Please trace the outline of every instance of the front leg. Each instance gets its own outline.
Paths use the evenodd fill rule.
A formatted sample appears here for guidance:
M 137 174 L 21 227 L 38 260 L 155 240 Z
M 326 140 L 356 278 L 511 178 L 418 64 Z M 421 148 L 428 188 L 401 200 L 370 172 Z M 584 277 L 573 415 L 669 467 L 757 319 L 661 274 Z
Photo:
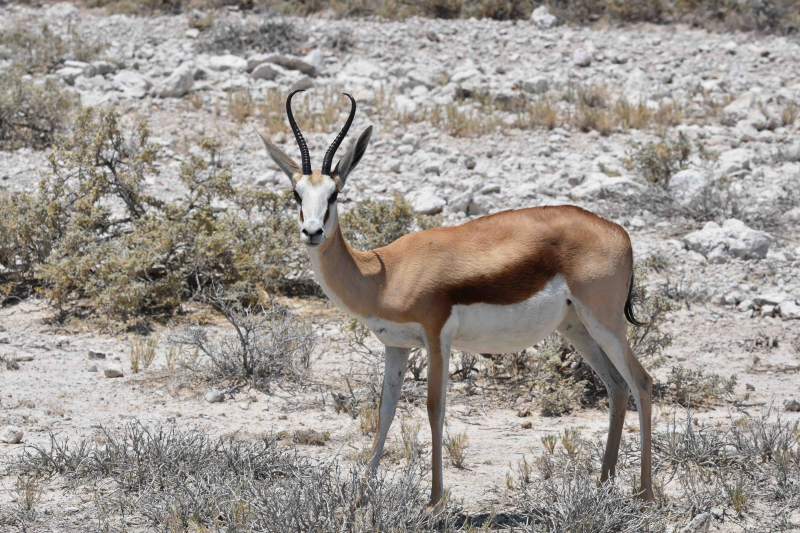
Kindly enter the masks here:
M 395 414 L 407 367 L 410 349 L 385 346 L 385 370 L 382 391 L 379 408 L 379 427 L 374 439 L 368 467 L 367 475 L 374 473 L 378 466 L 389 430 Z
M 443 494 L 443 461 L 442 456 L 443 430 L 445 415 L 446 394 L 449 371 L 450 342 L 439 335 L 427 334 L 427 348 L 429 356 L 428 373 L 428 387 L 427 408 L 432 438 L 432 486 L 430 503 L 432 507 L 438 504 Z

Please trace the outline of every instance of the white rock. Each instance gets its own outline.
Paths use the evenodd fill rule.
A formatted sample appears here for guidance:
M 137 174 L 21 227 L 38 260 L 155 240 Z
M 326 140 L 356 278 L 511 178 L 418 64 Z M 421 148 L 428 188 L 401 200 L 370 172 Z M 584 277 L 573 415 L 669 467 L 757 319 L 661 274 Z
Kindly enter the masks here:
M 11 444 L 16 444 L 22 441 L 23 437 L 23 431 L 19 428 L 15 426 L 7 426 L 0 431 L 0 442 Z
M 309 76 L 303 76 L 295 82 L 290 88 L 290 92 L 298 90 L 306 90 L 312 88 L 314 84 L 312 80 Z
M 726 121 L 730 123 L 734 123 L 746 117 L 753 106 L 754 99 L 752 93 L 743 93 L 732 102 L 723 108 L 723 116 Z
M 71 66 L 67 66 L 57 70 L 55 73 L 56 75 L 69 85 L 74 85 L 75 80 L 78 76 L 82 76 L 84 72 L 84 68 L 80 67 Z
M 142 75 L 137 72 L 130 70 L 122 70 L 115 75 L 112 81 L 113 86 L 124 93 L 127 96 L 131 98 L 143 98 L 147 93 L 151 87 L 151 82 Z
M 780 316 L 784 319 L 800 319 L 800 305 L 790 299 L 779 304 Z
M 47 9 L 47 13 L 51 16 L 56 19 L 63 19 L 71 17 L 77 14 L 79 11 L 77 7 L 69 2 L 61 2 L 54 4 Z
M 353 76 L 363 78 L 368 78 L 374 80 L 386 79 L 388 76 L 387 72 L 376 63 L 365 59 L 358 58 L 350 61 L 345 65 L 341 72 L 347 76 Z
M 572 61 L 573 65 L 580 67 L 587 67 L 591 64 L 592 60 L 592 55 L 586 50 L 582 48 L 575 50 L 572 57 Z
M 472 200 L 473 196 L 472 192 L 469 191 L 458 195 L 450 199 L 447 205 L 452 212 L 461 212 L 466 213 Z
M 324 64 L 324 58 L 322 52 L 318 49 L 314 49 L 307 54 L 302 58 L 302 62 L 313 67 L 313 71 L 305 72 L 304 73 L 314 76 L 318 76 L 321 72 L 323 68 Z
M 750 150 L 743 148 L 737 148 L 720 153 L 719 159 L 719 167 L 723 176 L 728 175 L 743 170 L 749 170 L 752 156 L 752 152 Z
M 185 31 L 184 35 L 188 38 L 192 39 L 196 39 L 199 37 L 200 33 L 199 29 L 195 28 L 190 28 Z
M 275 65 L 267 63 L 264 63 L 259 65 L 252 70 L 252 74 L 253 79 L 260 79 L 273 80 L 278 77 L 281 73 L 280 68 Z
M 311 61 L 316 61 L 321 57 L 313 53 L 312 57 L 306 56 L 308 60 L 286 55 L 278 54 L 262 54 L 251 56 L 245 63 L 245 69 L 251 71 L 261 64 L 266 63 L 273 63 L 290 70 L 296 70 L 308 76 L 315 77 L 319 75 L 318 69 Z
M 172 74 L 158 84 L 155 90 L 156 95 L 161 98 L 172 97 L 182 97 L 190 91 L 194 80 L 194 66 L 192 62 L 185 62 L 175 69 Z
M 741 221 L 734 219 L 729 219 L 721 226 L 714 222 L 709 222 L 700 230 L 690 233 L 682 239 L 687 249 L 704 254 L 711 263 L 723 263 L 733 258 L 748 259 L 762 259 L 766 256 L 773 238 L 767 233 L 749 228 Z
M 481 75 L 480 71 L 474 68 L 468 68 L 466 69 L 458 70 L 454 72 L 451 76 L 449 81 L 452 83 L 459 84 L 466 81 Z
M 628 196 L 637 194 L 643 191 L 645 187 L 641 184 L 625 177 L 611 177 L 599 172 L 593 172 L 586 175 L 583 181 L 568 192 L 568 195 L 573 199 L 587 199 L 596 198 L 600 199 L 605 198 L 608 194 L 619 196 Z
M 217 389 L 211 389 L 206 392 L 204 396 L 206 401 L 210 403 L 219 403 L 224 401 L 224 392 Z
M 207 65 L 210 69 L 218 71 L 226 71 L 230 70 L 241 71 L 245 71 L 248 65 L 248 61 L 241 57 L 230 54 L 224 54 L 226 55 L 212 56 L 207 59 Z
M 427 186 L 420 189 L 409 195 L 412 209 L 416 213 L 429 215 L 436 214 L 442 211 L 446 204 L 446 201 L 438 195 L 435 187 L 431 186 Z
M 668 183 L 668 187 L 674 199 L 682 206 L 688 206 L 699 199 L 707 183 L 705 176 L 697 170 L 691 169 L 687 169 L 678 172 L 671 177 Z
M 117 67 L 114 63 L 107 61 L 102 60 L 98 60 L 91 63 L 91 65 L 95 68 L 96 74 L 103 75 L 111 73 L 116 72 Z
M 248 410 L 250 405 L 250 402 L 241 402 L 239 403 L 238 404 L 239 408 L 243 410 Z
M 98 372 L 98 368 L 97 365 L 93 365 L 95 364 L 91 365 L 87 368 L 88 373 L 89 372 L 94 373 Z
M 531 15 L 531 19 L 537 26 L 545 28 L 550 28 L 554 26 L 557 22 L 557 17 L 551 14 L 547 6 L 543 5 L 533 10 Z
M 539 76 L 522 82 L 522 87 L 523 91 L 530 93 L 539 94 L 546 93 L 549 89 L 549 82 L 546 77 Z

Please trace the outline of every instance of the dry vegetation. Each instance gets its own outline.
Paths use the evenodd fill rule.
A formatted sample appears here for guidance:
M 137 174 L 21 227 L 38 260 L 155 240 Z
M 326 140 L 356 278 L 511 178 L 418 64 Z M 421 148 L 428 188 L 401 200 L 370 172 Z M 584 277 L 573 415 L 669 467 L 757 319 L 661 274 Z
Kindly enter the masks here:
M 148 315 L 169 316 L 179 308 L 182 300 L 214 282 L 229 287 L 258 287 L 273 289 L 289 282 L 290 235 L 293 224 L 286 197 L 270 192 L 238 189 L 232 185 L 229 168 L 220 161 L 218 145 L 209 140 L 203 141 L 204 157 L 191 156 L 182 164 L 180 176 L 187 192 L 178 203 L 163 202 L 143 193 L 145 177 L 155 174 L 156 147 L 148 143 L 148 129 L 144 123 L 137 124 L 134 132 L 126 136 L 115 111 L 97 113 L 87 110 L 80 114 L 72 135 L 62 140 L 49 159 L 51 165 L 36 194 L 16 193 L 0 197 L 0 214 L 6 226 L 17 230 L 5 233 L 0 246 L 3 285 L 30 283 L 43 286 L 45 295 L 64 313 L 77 312 L 85 305 L 124 320 Z M 212 206 L 221 201 L 228 209 L 221 212 Z
M 0 512 L 0 525 L 31 525 L 46 519 L 37 509 L 44 486 L 92 494 L 91 514 L 103 526 L 129 527 L 138 524 L 174 530 L 218 528 L 229 530 L 293 531 L 313 523 L 313 531 L 470 531 L 474 528 L 553 532 L 671 531 L 667 523 L 685 522 L 702 513 L 725 514 L 727 520 L 746 530 L 783 531 L 800 500 L 800 432 L 797 424 L 774 420 L 766 412 L 757 417 L 732 416 L 729 425 L 699 428 L 690 416 L 668 415 L 667 430 L 655 433 L 653 446 L 656 504 L 644 506 L 636 497 L 637 440 L 623 441 L 617 479 L 598 486 L 596 481 L 605 443 L 585 440 L 575 428 L 542 438 L 542 448 L 508 471 L 504 521 L 493 512 L 480 518 L 462 514 L 457 501 L 450 500 L 439 513 L 428 513 L 421 468 L 415 453 L 408 453 L 408 466 L 396 473 L 369 481 L 369 503 L 361 508 L 353 505 L 362 482 L 360 465 L 344 472 L 336 461 L 317 462 L 277 443 L 280 437 L 267 436 L 249 443 L 232 436 L 216 439 L 203 431 L 147 427 L 135 422 L 117 431 L 101 427 L 94 439 L 71 443 L 52 435 L 48 446 L 30 446 L 6 468 L 15 476 L 16 506 Z M 298 431 L 282 436 L 297 444 L 320 445 L 328 439 L 324 432 Z M 461 434 L 447 439 L 450 459 L 463 467 L 466 439 Z
M 522 0 L 341 0 L 336 2 L 284 0 L 87 0 L 88 7 L 104 7 L 111 12 L 142 15 L 222 8 L 228 6 L 242 10 L 262 10 L 302 16 L 328 10 L 338 17 L 358 17 L 376 15 L 391 19 L 399 19 L 415 16 L 452 19 L 473 17 L 500 20 L 528 19 L 535 8 L 542 4 L 546 5 L 563 21 L 576 24 L 594 23 L 600 21 L 616 23 L 636 22 L 668 23 L 677 21 L 711 29 L 754 31 L 788 34 L 795 33 L 800 26 L 800 9 L 794 0 L 762 0 L 743 2 L 734 0 Z

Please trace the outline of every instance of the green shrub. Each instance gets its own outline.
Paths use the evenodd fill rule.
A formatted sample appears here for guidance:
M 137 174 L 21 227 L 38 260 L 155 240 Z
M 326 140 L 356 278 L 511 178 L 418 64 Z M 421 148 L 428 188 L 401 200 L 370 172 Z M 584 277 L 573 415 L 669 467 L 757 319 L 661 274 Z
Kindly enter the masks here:
M 53 79 L 47 79 L 41 82 L 36 82 L 23 76 L 23 70 L 16 65 L 0 74 L 0 150 L 10 150 L 25 146 L 35 148 L 43 148 L 52 144 L 57 134 L 61 133 L 72 110 L 77 104 L 75 96 L 68 92 L 61 90 L 57 81 Z
M 396 191 L 392 201 L 382 201 L 366 200 L 360 203 L 342 215 L 341 223 L 343 234 L 352 246 L 362 250 L 378 248 L 388 245 L 404 235 L 419 229 L 426 229 L 441 226 L 441 218 L 421 215 L 414 215 L 410 204 Z
M 660 400 L 680 405 L 689 408 L 695 408 L 706 404 L 718 402 L 733 395 L 737 379 L 735 374 L 726 379 L 715 373 L 707 373 L 700 370 L 692 370 L 679 365 L 672 368 L 665 384 L 656 384 L 654 395 Z
M 0 260 L 5 268 L 0 281 L 13 282 L 32 278 L 44 285 L 44 293 L 64 312 L 76 310 L 78 305 L 87 306 L 124 320 L 141 315 L 170 316 L 187 296 L 213 283 L 226 287 L 275 290 L 287 281 L 291 256 L 290 245 L 295 229 L 288 196 L 265 191 L 240 189 L 231 184 L 230 168 L 221 162 L 218 145 L 209 139 L 202 142 L 206 157 L 190 157 L 181 167 L 180 178 L 187 192 L 175 203 L 161 201 L 143 193 L 145 177 L 155 174 L 156 147 L 148 142 L 148 127 L 141 121 L 132 136 L 123 135 L 117 114 L 113 110 L 97 113 L 88 108 L 79 115 L 73 134 L 60 142 L 49 158 L 49 172 L 41 181 L 38 193 L 0 196 L 0 214 L 3 226 L 19 229 L 0 239 Z

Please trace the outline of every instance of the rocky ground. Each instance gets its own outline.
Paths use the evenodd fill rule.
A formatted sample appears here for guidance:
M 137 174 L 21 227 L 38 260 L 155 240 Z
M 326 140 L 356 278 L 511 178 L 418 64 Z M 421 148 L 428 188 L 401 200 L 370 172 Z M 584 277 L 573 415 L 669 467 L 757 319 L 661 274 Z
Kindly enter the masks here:
M 800 40 L 751 34 L 715 34 L 680 26 L 632 26 L 621 28 L 550 27 L 550 19 L 513 22 L 411 19 L 398 22 L 371 20 L 286 19 L 303 35 L 293 50 L 209 50 L 212 29 L 200 29 L 194 14 L 141 18 L 113 15 L 61 3 L 39 8 L 8 6 L 0 8 L 0 30 L 45 23 L 58 32 L 76 31 L 87 41 L 107 44 L 93 62 L 68 61 L 52 74 L 86 106 L 116 106 L 127 120 L 146 119 L 160 148 L 159 177 L 147 183 L 152 194 L 169 199 L 178 193 L 177 167 L 205 135 L 220 141 L 237 183 L 278 190 L 288 185 L 265 154 L 253 126 L 295 155 L 294 139 L 283 130 L 270 132 L 269 96 L 305 87 L 306 108 L 317 115 L 305 137 L 317 162 L 346 114 L 345 90 L 360 102 L 352 132 L 375 126 L 371 147 L 340 199 L 345 209 L 364 199 L 390 199 L 396 190 L 420 213 L 441 214 L 446 225 L 509 208 L 568 203 L 580 205 L 621 223 L 631 234 L 637 261 L 650 266 L 649 289 L 669 295 L 681 308 L 669 314 L 666 328 L 674 337 L 661 378 L 676 364 L 738 377 L 737 404 L 708 409 L 697 416 L 706 425 L 728 418 L 731 408 L 755 413 L 765 405 L 799 411 L 800 327 L 800 148 L 792 105 L 800 100 Z M 204 392 L 165 370 L 166 345 L 159 345 L 156 361 L 149 371 L 133 375 L 126 364 L 132 336 L 99 331 L 90 324 L 51 325 L 52 310 L 42 301 L 34 299 L 0 309 L 0 355 L 16 357 L 20 370 L 0 372 L 0 427 L 15 426 L 22 431 L 22 444 L 44 444 L 50 431 L 74 438 L 91 433 L 98 424 L 116 427 L 133 417 L 148 423 L 206 427 L 214 433 L 280 431 L 304 426 L 332 432 L 325 447 L 309 447 L 308 454 L 352 460 L 371 441 L 348 414 L 336 414 L 323 391 L 340 386 L 359 359 L 347 350 L 339 328 L 346 318 L 326 301 L 290 299 L 287 303 L 312 323 L 320 341 L 309 383 L 270 394 L 240 392 L 219 403 L 207 403 Z M 449 406 L 450 430 L 467 432 L 470 442 L 468 469 L 447 468 L 446 485 L 475 512 L 502 501 L 508 467 L 537 445 L 541 435 L 577 426 L 589 437 L 603 437 L 607 422 L 606 408 L 582 408 L 560 418 L 518 418 L 518 405 L 498 405 L 460 396 Z M 620 126 L 601 132 L 564 118 L 551 129 L 525 127 L 520 109 L 549 100 L 562 116 L 581 112 L 568 97 L 571 88 L 604 87 L 610 102 L 624 97 L 653 111 L 675 106 L 681 110 L 675 125 L 654 122 L 639 130 Z M 697 147 L 681 172 L 673 172 L 664 188 L 647 182 L 629 162 L 636 144 L 676 137 L 678 132 L 719 157 L 705 157 Z M 44 167 L 47 153 L 23 149 L 0 153 L 0 189 L 32 191 Z M 90 527 L 85 504 L 51 487 L 42 503 L 63 531 Z M 216 25 L 259 22 L 264 16 L 224 10 L 210 15 Z M 255 110 L 237 119 L 233 95 L 250 95 Z M 408 417 L 425 421 L 424 406 L 409 404 L 403 408 Z M 19 452 L 21 444 L 0 444 L 0 457 L 7 459 Z M 718 515 L 710 531 L 737 530 Z M 119 366 L 125 376 L 108 379 L 103 370 Z M 0 491 L 0 506 L 12 506 L 12 492 Z M 12 61 L 0 48 L 0 72 Z

